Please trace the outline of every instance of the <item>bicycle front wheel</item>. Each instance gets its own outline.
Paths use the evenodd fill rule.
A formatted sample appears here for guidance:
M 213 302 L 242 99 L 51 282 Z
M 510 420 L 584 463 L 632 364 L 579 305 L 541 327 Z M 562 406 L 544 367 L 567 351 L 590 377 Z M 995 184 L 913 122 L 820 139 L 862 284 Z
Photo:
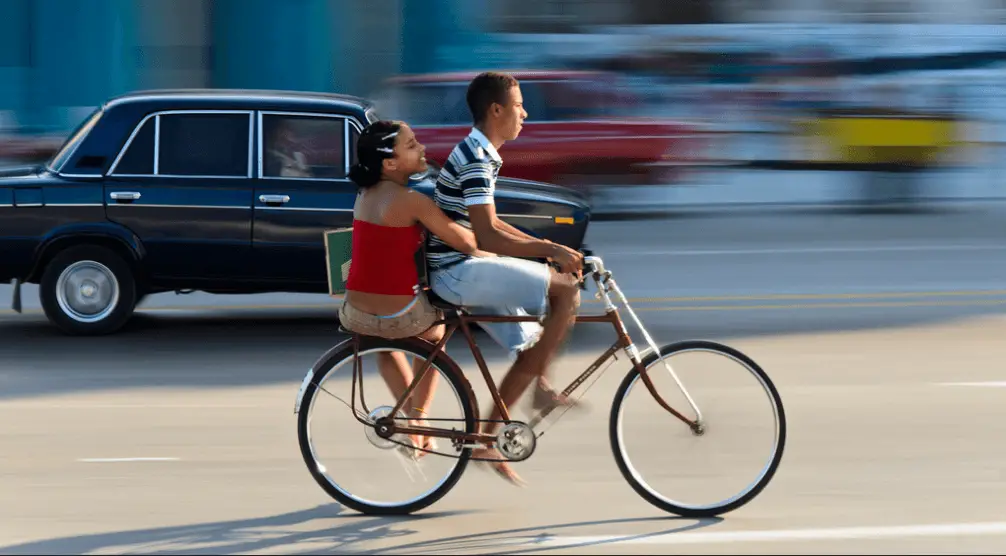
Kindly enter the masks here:
M 701 414 L 702 432 L 695 432 L 683 421 L 660 406 L 635 366 L 627 375 L 616 392 L 610 416 L 610 440 L 616 462 L 623 476 L 636 492 L 653 505 L 667 512 L 686 517 L 711 517 L 735 510 L 752 500 L 771 481 L 781 460 L 786 438 L 786 421 L 782 401 L 775 386 L 764 371 L 749 357 L 730 347 L 707 341 L 689 341 L 662 346 L 659 356 L 651 351 L 643 359 L 642 364 L 657 393 L 670 406 L 693 421 L 697 417 L 689 402 L 689 396 Z M 661 358 L 669 364 L 670 373 Z

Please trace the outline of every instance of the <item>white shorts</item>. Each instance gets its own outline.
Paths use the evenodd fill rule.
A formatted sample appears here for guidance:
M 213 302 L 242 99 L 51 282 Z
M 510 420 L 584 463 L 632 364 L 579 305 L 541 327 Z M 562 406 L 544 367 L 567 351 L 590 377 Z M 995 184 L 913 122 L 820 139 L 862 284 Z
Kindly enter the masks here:
M 548 294 L 551 272 L 547 265 L 532 261 L 509 257 L 472 257 L 462 262 L 431 272 L 430 287 L 440 297 L 448 302 L 462 307 L 474 314 L 525 316 L 532 315 L 545 316 L 548 304 Z M 542 323 L 530 321 L 500 323 L 480 322 L 480 326 L 499 344 L 510 351 L 511 357 L 533 346 L 541 335 Z

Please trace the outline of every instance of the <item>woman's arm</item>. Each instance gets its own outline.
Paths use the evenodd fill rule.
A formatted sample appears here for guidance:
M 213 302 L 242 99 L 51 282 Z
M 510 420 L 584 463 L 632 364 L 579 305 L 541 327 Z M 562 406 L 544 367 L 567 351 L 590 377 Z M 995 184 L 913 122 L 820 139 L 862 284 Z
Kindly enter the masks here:
M 409 206 L 413 216 L 431 232 L 452 247 L 462 253 L 478 256 L 486 256 L 487 254 L 479 251 L 474 233 L 452 220 L 436 205 L 434 201 L 423 194 L 418 192 L 409 192 Z

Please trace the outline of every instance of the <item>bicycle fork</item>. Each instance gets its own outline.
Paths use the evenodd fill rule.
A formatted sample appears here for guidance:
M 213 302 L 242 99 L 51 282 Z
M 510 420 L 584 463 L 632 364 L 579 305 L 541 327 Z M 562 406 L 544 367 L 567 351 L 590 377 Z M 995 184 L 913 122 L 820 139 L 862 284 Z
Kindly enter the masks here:
M 636 367 L 646 387 L 660 406 L 687 424 L 695 434 L 700 435 L 704 433 L 704 420 L 700 409 L 666 359 L 633 309 L 625 296 L 609 272 L 604 271 L 603 279 L 595 274 L 594 279 L 598 289 L 598 297 L 604 301 L 605 311 L 610 312 L 617 311 L 617 307 L 612 301 L 609 293 L 614 293 L 618 301 L 626 310 L 636 326 L 641 332 L 648 346 L 659 359 L 684 395 L 696 416 L 694 421 L 686 417 L 669 405 L 657 391 L 642 362 L 641 354 L 632 341 L 622 320 L 618 319 L 619 328 L 618 332 L 622 337 L 626 354 Z

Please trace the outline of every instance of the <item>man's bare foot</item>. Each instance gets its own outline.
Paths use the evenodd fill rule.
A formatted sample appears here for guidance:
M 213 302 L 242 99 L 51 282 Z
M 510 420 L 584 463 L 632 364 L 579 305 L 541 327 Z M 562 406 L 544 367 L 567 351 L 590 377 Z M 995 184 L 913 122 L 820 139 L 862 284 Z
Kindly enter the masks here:
M 476 461 L 477 465 L 481 466 L 485 469 L 490 469 L 503 479 L 518 487 L 524 487 L 527 483 L 517 475 L 507 461 Z M 472 452 L 472 458 L 504 459 L 502 455 L 494 448 L 480 448 Z
M 540 411 L 548 408 L 555 407 L 581 406 L 580 402 L 572 399 L 554 390 L 543 378 L 536 381 L 533 396 L 532 406 L 533 410 Z

